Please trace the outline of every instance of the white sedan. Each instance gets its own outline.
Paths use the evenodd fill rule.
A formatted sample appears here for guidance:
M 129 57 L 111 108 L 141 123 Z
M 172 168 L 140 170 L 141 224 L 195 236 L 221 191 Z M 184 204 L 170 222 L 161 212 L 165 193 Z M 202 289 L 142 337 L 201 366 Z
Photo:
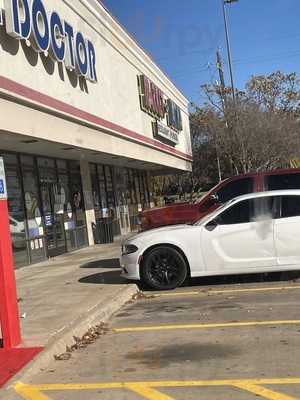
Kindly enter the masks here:
M 230 201 L 193 225 L 183 225 L 169 226 L 140 233 L 123 243 L 122 248 L 121 265 L 123 270 L 122 275 L 128 279 L 140 280 L 149 287 L 159 290 L 164 289 L 172 289 L 180 285 L 189 277 L 209 276 L 231 274 L 256 273 L 300 269 L 300 190 L 283 190 L 269 192 L 255 193 L 241 196 Z

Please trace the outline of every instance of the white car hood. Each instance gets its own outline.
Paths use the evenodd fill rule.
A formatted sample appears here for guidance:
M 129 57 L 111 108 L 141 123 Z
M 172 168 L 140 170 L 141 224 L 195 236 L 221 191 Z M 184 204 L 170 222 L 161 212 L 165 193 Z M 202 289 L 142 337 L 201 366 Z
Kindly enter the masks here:
M 163 227 L 153 229 L 145 231 L 146 232 L 141 232 L 132 236 L 128 238 L 125 242 L 138 241 L 140 240 L 143 241 L 148 238 L 152 236 L 157 236 L 157 234 L 162 235 L 170 233 L 170 234 L 174 231 L 187 229 L 191 229 L 194 227 L 191 225 L 184 224 L 181 224 L 177 225 L 171 225 Z

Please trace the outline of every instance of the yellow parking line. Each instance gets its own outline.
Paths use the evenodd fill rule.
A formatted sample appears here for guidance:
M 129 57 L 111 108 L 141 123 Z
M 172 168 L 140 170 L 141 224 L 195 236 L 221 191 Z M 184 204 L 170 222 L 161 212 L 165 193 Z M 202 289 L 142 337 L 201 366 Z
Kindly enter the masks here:
M 300 324 L 300 320 L 280 320 L 278 321 L 260 321 L 238 322 L 219 323 L 203 324 L 194 324 L 172 325 L 167 325 L 145 326 L 128 327 L 118 328 L 114 328 L 113 331 L 117 333 L 130 332 L 160 331 L 169 330 L 197 329 L 227 328 L 237 327 L 258 326 L 281 325 L 295 325 Z
M 35 385 L 36 388 L 41 391 L 62 391 L 60 390 L 66 391 L 87 390 L 108 389 L 115 389 L 124 388 L 126 387 L 126 383 L 115 382 L 113 383 L 107 383 L 77 384 L 47 384 Z
M 16 388 L 23 387 L 34 388 L 41 391 L 79 390 L 116 389 L 125 388 L 134 385 L 144 385 L 155 388 L 166 387 L 177 387 L 200 386 L 236 386 L 241 384 L 250 383 L 256 385 L 291 385 L 300 384 L 300 377 L 298 378 L 272 378 L 250 379 L 237 379 L 215 380 L 169 381 L 142 381 L 124 382 L 102 383 L 82 383 L 78 384 L 74 383 L 70 384 L 47 384 L 29 385 L 21 383 L 22 382 L 17 383 Z
M 174 400 L 174 398 L 164 394 L 158 391 L 152 387 L 145 383 L 137 384 L 127 384 L 126 387 L 132 391 L 138 394 L 143 396 L 143 398 L 150 400 Z
M 20 382 L 15 385 L 15 391 L 26 400 L 49 400 L 49 398 L 42 393 L 41 393 L 39 388 L 37 388 L 37 386 L 30 385 L 26 385 Z
M 263 379 L 223 380 L 177 381 L 164 381 L 126 382 L 106 383 L 84 384 L 58 384 L 36 385 L 27 385 L 19 382 L 15 387 L 16 392 L 21 395 L 24 400 L 51 400 L 46 396 L 41 391 L 89 390 L 98 389 L 127 389 L 140 395 L 149 400 L 173 400 L 173 398 L 165 394 L 161 393 L 158 389 L 163 388 L 194 387 L 203 387 L 224 386 L 235 387 L 254 394 L 269 400 L 296 400 L 295 398 L 271 389 L 267 388 L 261 385 L 287 385 L 300 384 L 300 378 L 280 378 L 276 379 Z
M 278 291 L 291 290 L 300 289 L 300 286 L 283 286 L 279 287 L 271 287 L 253 288 L 237 289 L 233 289 L 217 290 L 209 291 L 208 294 L 212 293 L 213 294 L 222 294 L 240 292 L 247 292 L 274 291 Z
M 191 291 L 189 292 L 183 292 L 165 293 L 159 293 L 152 295 L 155 297 L 168 297 L 185 296 L 189 296 L 198 295 L 202 293 L 199 291 Z
M 211 290 L 189 291 L 185 292 L 163 293 L 157 293 L 152 296 L 156 297 L 179 297 L 199 295 L 204 294 L 202 295 L 222 294 L 241 293 L 254 292 L 277 291 L 293 290 L 300 289 L 300 285 L 294 286 L 283 286 L 255 288 L 233 289 L 215 290 Z
M 277 390 L 276 392 L 268 388 L 267 388 L 248 382 L 244 383 L 236 384 L 233 386 L 265 398 L 271 400 L 297 400 L 296 398 L 279 392 Z

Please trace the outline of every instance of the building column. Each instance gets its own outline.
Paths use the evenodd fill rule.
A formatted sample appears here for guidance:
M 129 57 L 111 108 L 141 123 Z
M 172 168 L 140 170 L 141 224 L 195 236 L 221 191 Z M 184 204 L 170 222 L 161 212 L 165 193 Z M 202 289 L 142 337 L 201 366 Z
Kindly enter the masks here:
M 86 222 L 87 226 L 88 241 L 90 246 L 94 245 L 94 238 L 93 234 L 92 225 L 96 223 L 93 198 L 91 178 L 89 165 L 88 161 L 84 160 L 80 160 L 80 166 L 82 185 L 85 207 Z

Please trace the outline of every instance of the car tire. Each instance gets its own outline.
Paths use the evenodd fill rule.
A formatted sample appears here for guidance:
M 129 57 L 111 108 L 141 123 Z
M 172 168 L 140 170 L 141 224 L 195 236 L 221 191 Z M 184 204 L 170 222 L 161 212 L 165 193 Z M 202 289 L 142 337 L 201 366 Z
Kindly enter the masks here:
M 171 290 L 183 284 L 188 275 L 188 269 L 187 264 L 182 254 L 174 248 L 167 246 L 158 246 L 146 253 L 143 260 L 140 273 L 142 283 L 155 290 Z

